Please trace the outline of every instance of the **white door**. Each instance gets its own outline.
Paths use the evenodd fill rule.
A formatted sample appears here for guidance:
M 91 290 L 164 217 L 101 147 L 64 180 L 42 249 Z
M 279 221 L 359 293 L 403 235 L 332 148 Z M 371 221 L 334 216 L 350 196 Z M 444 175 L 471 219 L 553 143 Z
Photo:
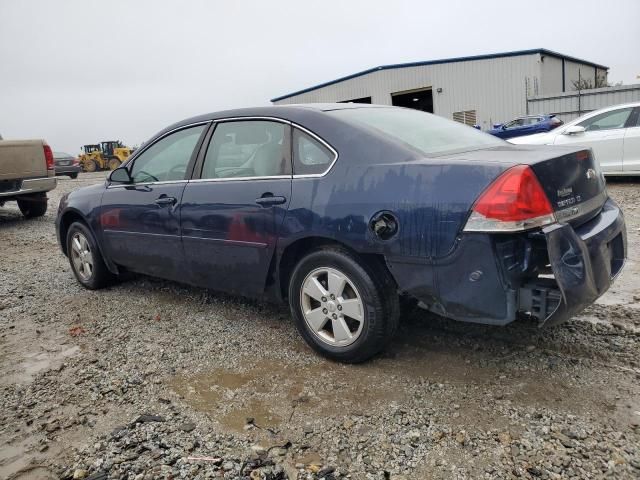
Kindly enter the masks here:
M 623 155 L 625 131 L 625 126 L 631 115 L 633 108 L 629 107 L 606 112 L 587 119 L 577 124 L 585 128 L 585 132 L 571 135 L 562 134 L 557 136 L 554 143 L 558 145 L 569 144 L 583 146 L 592 148 L 596 159 L 599 163 L 603 172 L 623 172 Z
M 640 107 L 636 107 L 633 116 L 632 114 L 633 119 L 626 130 L 624 141 L 623 164 L 623 170 L 626 172 L 636 172 L 640 176 Z

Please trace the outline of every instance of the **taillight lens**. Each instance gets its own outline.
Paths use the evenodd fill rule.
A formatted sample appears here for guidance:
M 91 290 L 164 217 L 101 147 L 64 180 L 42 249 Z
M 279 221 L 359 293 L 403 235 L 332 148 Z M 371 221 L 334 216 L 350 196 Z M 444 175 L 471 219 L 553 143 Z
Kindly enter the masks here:
M 45 144 L 43 147 L 44 151 L 44 155 L 46 160 L 47 169 L 50 170 L 54 170 L 55 168 L 55 163 L 53 154 L 51 149 L 50 146 Z
M 472 213 L 465 226 L 464 231 L 499 232 L 506 232 L 521 231 L 554 223 L 556 219 L 551 205 L 543 189 L 531 168 L 525 165 L 518 165 L 509 169 L 499 176 L 480 196 L 472 208 Z

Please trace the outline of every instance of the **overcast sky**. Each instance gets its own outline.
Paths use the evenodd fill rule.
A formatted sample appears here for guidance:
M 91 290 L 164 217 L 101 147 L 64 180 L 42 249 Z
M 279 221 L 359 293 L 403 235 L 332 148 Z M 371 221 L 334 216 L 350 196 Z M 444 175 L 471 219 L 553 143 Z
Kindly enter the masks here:
M 77 154 L 82 144 L 117 138 L 130 145 L 138 144 L 169 124 L 192 115 L 228 108 L 269 104 L 270 98 L 378 65 L 535 48 L 545 48 L 609 66 L 609 81 L 640 84 L 640 0 L 520 1 L 447 1 L 439 2 L 388 0 L 349 1 L 139 0 L 68 1 L 0 0 L 0 133 L 6 138 L 45 138 L 54 149 Z

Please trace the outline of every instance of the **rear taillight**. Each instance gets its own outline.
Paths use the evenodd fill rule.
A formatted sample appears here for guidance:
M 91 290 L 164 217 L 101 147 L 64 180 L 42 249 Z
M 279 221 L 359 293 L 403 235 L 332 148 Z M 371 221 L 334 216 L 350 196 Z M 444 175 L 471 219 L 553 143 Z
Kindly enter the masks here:
M 500 175 L 480 196 L 472 208 L 472 212 L 465 226 L 464 231 L 487 232 L 506 232 L 521 231 L 554 223 L 556 219 L 551 205 L 543 189 L 531 168 L 525 165 L 519 165 L 511 168 Z
M 48 171 L 49 170 L 54 170 L 55 168 L 55 163 L 53 154 L 51 149 L 50 146 L 45 144 L 44 146 L 43 144 L 44 154 L 45 158 Z

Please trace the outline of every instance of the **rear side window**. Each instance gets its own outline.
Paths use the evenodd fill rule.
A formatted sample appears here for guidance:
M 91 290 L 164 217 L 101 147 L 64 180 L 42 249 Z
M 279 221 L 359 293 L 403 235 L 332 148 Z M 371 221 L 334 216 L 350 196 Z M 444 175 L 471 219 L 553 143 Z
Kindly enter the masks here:
M 330 167 L 335 157 L 334 153 L 328 148 L 310 135 L 298 129 L 294 129 L 293 138 L 293 149 L 294 171 L 294 175 L 316 175 L 325 173 Z
M 230 121 L 217 124 L 207 150 L 202 171 L 201 178 L 205 179 L 224 178 L 267 177 L 290 175 L 291 171 L 291 165 L 289 153 L 289 126 L 282 123 L 270 121 Z

